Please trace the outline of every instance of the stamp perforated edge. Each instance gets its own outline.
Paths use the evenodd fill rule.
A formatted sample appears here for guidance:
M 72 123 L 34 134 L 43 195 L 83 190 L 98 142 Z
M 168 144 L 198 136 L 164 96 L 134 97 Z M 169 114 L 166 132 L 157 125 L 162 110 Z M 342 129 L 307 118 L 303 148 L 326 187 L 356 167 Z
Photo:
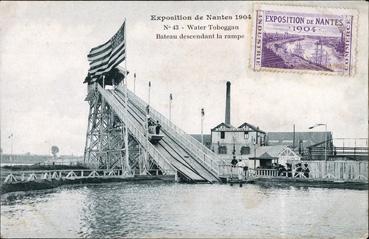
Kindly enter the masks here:
M 358 35 L 359 23 L 359 11 L 354 8 L 344 8 L 316 6 L 309 6 L 302 4 L 293 4 L 263 3 L 254 3 L 252 7 L 253 18 L 251 24 L 250 31 L 251 29 L 249 48 L 250 46 L 249 63 L 249 69 L 251 69 L 255 72 L 285 73 L 304 74 L 319 75 L 326 76 L 349 77 L 354 77 L 356 74 L 356 65 L 358 61 L 357 56 Z M 351 70 L 350 74 L 346 74 L 337 72 L 319 71 L 310 70 L 292 69 L 287 69 L 263 67 L 259 69 L 254 69 L 254 53 L 256 33 L 256 11 L 264 7 L 273 7 L 282 8 L 290 7 L 294 10 L 298 10 L 323 11 L 328 9 L 343 12 L 345 12 L 341 14 L 350 14 L 353 16 L 352 29 L 351 42 L 352 40 L 351 49 L 352 54 L 351 59 Z

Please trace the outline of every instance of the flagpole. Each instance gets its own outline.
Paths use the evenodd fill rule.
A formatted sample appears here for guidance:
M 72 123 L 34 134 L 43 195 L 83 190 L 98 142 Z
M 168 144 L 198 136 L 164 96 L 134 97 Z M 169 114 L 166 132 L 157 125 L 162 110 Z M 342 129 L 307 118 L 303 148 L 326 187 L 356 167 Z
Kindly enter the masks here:
M 148 95 L 148 104 L 150 107 L 150 97 L 151 85 L 151 81 L 149 81 Z
M 204 108 L 201 108 L 201 143 L 204 144 L 203 133 L 203 129 L 204 115 Z
M 124 18 L 124 25 L 125 23 L 124 30 L 125 50 L 125 64 L 124 69 L 125 67 L 124 74 L 124 81 L 125 101 L 125 112 L 126 122 L 128 119 L 128 98 L 127 79 L 127 40 L 126 29 L 127 25 L 126 18 Z M 125 123 L 125 136 L 124 134 L 125 140 L 125 161 L 127 173 L 128 175 L 130 172 L 129 158 L 128 139 L 128 130 L 127 123 Z M 122 174 L 123 172 L 123 164 L 122 166 Z
M 171 123 L 171 113 L 172 99 L 172 93 L 170 93 L 169 100 L 169 120 Z
M 134 73 L 134 87 L 133 90 L 135 94 L 136 84 L 136 73 Z

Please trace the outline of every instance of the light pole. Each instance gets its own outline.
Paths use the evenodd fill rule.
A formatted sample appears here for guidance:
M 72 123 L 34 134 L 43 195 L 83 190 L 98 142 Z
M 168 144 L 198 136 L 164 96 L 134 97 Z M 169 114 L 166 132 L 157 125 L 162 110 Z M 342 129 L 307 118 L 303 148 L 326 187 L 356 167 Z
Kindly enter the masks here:
M 13 139 L 14 137 L 12 132 L 11 135 L 7 138 L 10 139 L 11 147 L 11 154 L 10 161 L 13 161 Z
M 254 169 L 256 169 L 256 141 L 254 137 L 252 135 L 252 139 L 254 147 Z M 260 165 L 260 159 L 259 161 L 259 167 Z
M 205 112 L 204 114 L 204 108 L 201 108 L 201 143 L 204 144 L 203 135 L 203 126 L 204 116 Z
M 233 148 L 232 152 L 233 158 L 234 159 L 236 159 L 236 146 L 235 148 L 236 140 L 236 132 L 234 131 L 232 136 Z
M 325 126 L 325 138 L 324 157 L 326 162 L 327 160 L 327 133 L 328 135 L 327 128 L 327 124 L 319 123 L 320 124 L 316 124 L 308 128 L 311 129 L 321 126 Z

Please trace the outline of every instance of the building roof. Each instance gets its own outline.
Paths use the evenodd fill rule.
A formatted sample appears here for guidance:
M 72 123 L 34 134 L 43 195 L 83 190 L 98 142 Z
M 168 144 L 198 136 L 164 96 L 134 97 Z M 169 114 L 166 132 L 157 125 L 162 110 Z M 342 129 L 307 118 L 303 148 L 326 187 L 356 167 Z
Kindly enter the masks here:
M 322 131 L 324 132 L 316 132 L 313 131 L 309 132 L 295 132 L 295 147 L 298 147 L 299 141 L 301 140 L 303 141 L 303 145 L 304 147 L 308 147 L 312 145 L 320 143 L 324 141 L 325 141 L 326 135 L 327 132 L 327 138 L 328 140 L 332 139 L 332 133 L 328 131 L 328 132 Z M 271 146 L 276 145 L 293 145 L 293 132 L 268 132 L 267 134 L 266 141 L 267 145 Z
M 265 132 L 261 130 L 257 127 L 246 122 L 245 122 L 238 127 L 237 128 L 229 124 L 223 122 L 219 124 L 218 125 L 211 129 L 211 131 L 219 130 L 220 129 L 226 131 L 227 131 L 228 128 L 231 131 L 242 131 L 246 128 L 250 128 L 251 129 L 258 132 L 266 134 L 265 133 Z
M 275 146 L 265 146 L 257 147 L 256 150 L 256 155 L 254 155 L 258 158 L 278 158 L 279 154 L 286 148 L 287 148 L 287 146 L 281 145 L 277 145 Z
M 276 145 L 274 146 L 265 146 L 257 147 L 255 157 L 251 157 L 254 158 L 280 158 L 281 156 L 296 157 L 300 157 L 295 153 L 288 147 L 284 145 Z
M 255 126 L 250 124 L 246 122 L 245 122 L 238 127 L 239 128 L 243 128 L 248 127 L 254 130 L 255 131 L 262 133 L 266 134 L 265 133 L 265 132 L 259 129 L 259 127 L 255 127 Z
M 220 128 L 232 129 L 236 129 L 235 127 L 229 124 L 227 124 L 223 122 L 219 124 L 210 130 L 212 131 L 216 130 Z

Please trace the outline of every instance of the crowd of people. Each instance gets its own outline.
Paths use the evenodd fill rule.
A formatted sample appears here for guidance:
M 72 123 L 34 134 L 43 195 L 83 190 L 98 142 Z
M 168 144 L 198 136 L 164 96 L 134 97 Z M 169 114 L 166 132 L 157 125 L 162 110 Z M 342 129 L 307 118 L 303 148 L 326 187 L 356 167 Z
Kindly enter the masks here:
M 292 169 L 292 164 L 286 162 L 286 166 L 280 164 L 274 163 L 272 165 L 272 169 L 276 169 L 278 172 L 278 176 L 301 178 L 302 177 L 309 178 L 310 170 L 307 163 L 301 164 L 303 163 L 297 163 L 294 168 L 294 172 Z M 240 177 L 248 177 L 248 171 L 249 169 L 246 162 L 241 160 L 237 160 L 236 158 L 233 158 L 231 162 L 232 168 L 232 175 L 237 169 L 237 173 L 240 179 L 242 178 Z M 256 169 L 260 169 L 259 167 Z
M 278 176 L 283 176 L 292 177 L 292 164 L 288 163 L 286 163 L 286 167 L 283 165 L 274 163 L 272 166 L 273 169 L 277 169 L 278 171 Z M 304 177 L 309 178 L 310 168 L 309 170 L 308 165 L 306 162 L 303 167 L 302 164 L 303 163 L 297 163 L 295 166 L 295 172 L 293 176 L 299 178 L 297 177 L 301 177 L 301 172 Z

